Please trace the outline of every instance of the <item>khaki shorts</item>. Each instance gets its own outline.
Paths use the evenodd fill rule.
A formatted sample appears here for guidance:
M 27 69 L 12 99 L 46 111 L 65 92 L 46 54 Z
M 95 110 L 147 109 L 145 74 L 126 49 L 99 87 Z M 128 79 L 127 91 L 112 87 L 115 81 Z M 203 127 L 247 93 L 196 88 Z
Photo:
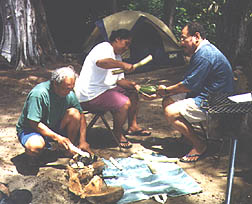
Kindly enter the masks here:
M 195 103 L 194 99 L 190 98 L 185 99 L 186 94 L 178 94 L 170 97 L 174 102 L 174 103 L 169 105 L 169 107 L 178 112 L 189 122 L 192 123 L 198 122 L 206 120 L 206 113 L 201 110 Z

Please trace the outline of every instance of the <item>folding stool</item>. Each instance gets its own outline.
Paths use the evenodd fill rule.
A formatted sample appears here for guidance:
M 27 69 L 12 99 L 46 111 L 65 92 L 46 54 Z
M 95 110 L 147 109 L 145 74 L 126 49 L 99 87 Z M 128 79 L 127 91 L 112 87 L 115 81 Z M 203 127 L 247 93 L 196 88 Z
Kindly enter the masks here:
M 109 131 L 112 135 L 115 141 L 118 145 L 120 148 L 120 143 L 118 139 L 114 134 L 107 121 L 105 117 L 105 113 L 107 112 L 103 111 L 92 111 L 84 110 L 83 113 L 86 114 L 90 114 L 94 115 L 93 117 L 87 126 L 87 133 L 90 130 L 97 121 L 100 117 L 101 118 L 105 126 Z

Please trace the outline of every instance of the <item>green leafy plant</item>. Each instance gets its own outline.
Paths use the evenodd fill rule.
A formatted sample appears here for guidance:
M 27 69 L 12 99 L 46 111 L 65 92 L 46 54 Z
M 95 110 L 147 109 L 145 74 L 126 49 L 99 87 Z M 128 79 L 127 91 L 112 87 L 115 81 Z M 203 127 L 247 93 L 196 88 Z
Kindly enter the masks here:
M 138 91 L 141 93 L 142 93 L 146 94 L 151 95 L 156 93 L 157 89 L 158 86 L 152 85 L 147 85 L 149 86 L 145 85 L 147 86 L 141 86 L 140 90 Z

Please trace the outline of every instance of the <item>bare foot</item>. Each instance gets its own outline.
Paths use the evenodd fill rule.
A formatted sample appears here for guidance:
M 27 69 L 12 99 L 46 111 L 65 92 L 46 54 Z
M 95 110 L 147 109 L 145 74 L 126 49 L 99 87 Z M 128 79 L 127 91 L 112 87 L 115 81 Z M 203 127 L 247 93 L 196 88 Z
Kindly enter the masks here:
M 128 141 L 126 137 L 122 135 L 120 139 L 119 140 L 119 145 L 121 148 L 125 148 L 128 149 L 132 147 L 132 143 Z
M 149 131 L 143 128 L 137 127 L 139 128 L 133 128 L 135 129 L 131 128 L 129 129 L 126 134 L 128 135 L 141 136 L 147 136 L 151 135 L 151 131 Z
M 205 146 L 202 151 L 198 152 L 200 151 L 198 151 L 194 148 L 187 154 L 179 160 L 182 162 L 188 163 L 193 162 L 199 161 L 201 159 L 205 156 L 207 150 L 207 146 Z

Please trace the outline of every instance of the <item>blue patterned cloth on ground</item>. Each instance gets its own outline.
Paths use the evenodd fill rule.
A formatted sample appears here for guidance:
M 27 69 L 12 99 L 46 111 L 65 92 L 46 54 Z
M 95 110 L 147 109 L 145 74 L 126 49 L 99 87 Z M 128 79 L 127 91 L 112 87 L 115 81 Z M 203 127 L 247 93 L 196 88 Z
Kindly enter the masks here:
M 174 163 L 167 163 L 157 162 L 153 163 L 156 170 L 155 174 L 152 173 L 149 168 L 146 161 L 128 157 L 130 158 L 119 158 L 115 159 L 123 168 L 123 170 L 120 170 L 113 165 L 110 161 L 104 159 L 105 165 L 103 172 L 103 176 L 116 176 L 116 178 L 105 179 L 106 184 L 109 186 L 122 186 L 124 189 L 124 194 L 122 198 L 118 202 L 118 204 L 124 204 L 136 201 L 147 199 L 155 195 L 166 194 L 172 197 L 180 196 L 188 194 L 197 193 L 201 192 L 202 190 L 198 183 L 191 177 L 180 167 Z

